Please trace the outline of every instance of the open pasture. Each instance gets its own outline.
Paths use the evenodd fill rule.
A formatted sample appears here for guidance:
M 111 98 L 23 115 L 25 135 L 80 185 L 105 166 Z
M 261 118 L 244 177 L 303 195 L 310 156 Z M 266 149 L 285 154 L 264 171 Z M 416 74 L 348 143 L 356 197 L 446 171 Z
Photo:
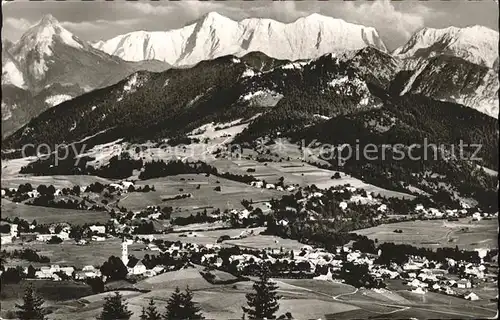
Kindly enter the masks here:
M 252 291 L 253 281 L 240 282 L 230 285 L 214 285 L 207 282 L 199 273 L 200 267 L 184 269 L 163 274 L 137 283 L 135 287 L 153 290 L 143 295 L 133 297 L 127 300 L 132 309 L 137 311 L 137 317 L 142 307 L 147 304 L 149 298 L 153 298 L 161 311 L 165 305 L 169 297 L 178 285 L 181 290 L 187 285 L 194 291 L 194 299 L 200 306 L 204 316 L 208 319 L 236 319 L 241 317 L 241 307 L 246 305 L 245 294 Z M 316 294 L 310 289 L 288 284 L 288 280 L 277 280 L 279 294 L 283 296 L 280 302 L 279 315 L 290 311 L 296 319 L 323 318 L 325 314 L 358 309 L 358 307 L 339 301 L 335 301 L 327 295 Z M 330 283 L 314 280 L 310 280 L 309 287 L 319 284 L 332 287 L 331 291 L 343 293 L 352 291 L 351 287 L 340 284 Z
M 87 175 L 64 175 L 42 176 L 18 175 L 18 176 L 6 178 L 2 178 L 2 182 L 1 184 L 2 188 L 17 188 L 20 184 L 29 183 L 35 188 L 39 185 L 43 184 L 49 186 L 47 185 L 52 185 L 56 188 L 62 189 L 63 188 L 70 188 L 76 185 L 84 187 L 96 182 L 99 182 L 103 184 L 108 184 L 113 182 L 111 180 L 95 176 Z
M 58 264 L 62 266 L 74 266 L 80 268 L 87 265 L 101 266 L 112 255 L 119 257 L 121 256 L 121 239 L 109 239 L 105 241 L 92 241 L 85 245 L 78 245 L 72 240 L 62 242 L 61 244 L 48 244 L 35 241 L 22 244 L 15 243 L 2 246 L 6 251 L 17 249 L 28 248 L 36 250 L 38 254 L 46 256 L 50 258 L 50 264 Z M 134 243 L 129 246 L 129 253 L 140 259 L 146 254 L 157 254 L 157 252 L 142 250 L 146 248 L 143 244 Z M 25 261 L 14 261 L 17 265 L 27 266 L 31 264 L 35 266 L 38 264 Z
M 393 242 L 397 244 L 408 244 L 420 247 L 436 248 L 441 247 L 453 247 L 457 246 L 462 249 L 489 248 L 498 248 L 498 220 L 490 220 L 474 221 L 470 218 L 464 218 L 457 221 L 438 220 L 410 221 L 401 222 L 390 224 L 385 224 L 374 227 L 355 231 L 357 234 L 364 235 L 371 239 L 378 239 L 379 242 Z M 403 233 L 395 233 L 394 229 L 401 229 Z
M 266 164 L 255 160 L 241 159 L 217 159 L 210 164 L 214 166 L 220 171 L 230 172 L 235 174 L 250 174 L 261 180 L 265 180 L 270 183 L 277 183 L 282 176 L 286 185 L 298 185 L 303 187 L 314 184 L 319 188 L 326 189 L 335 186 L 349 184 L 354 187 L 361 188 L 374 193 L 389 197 L 409 198 L 408 199 L 414 198 L 414 196 L 381 188 L 364 182 L 340 171 L 341 179 L 331 179 L 336 171 L 321 169 L 312 165 L 296 160 L 292 160 L 284 162 L 266 162 Z M 248 173 L 247 170 L 251 168 L 255 170 L 255 172 Z
M 257 235 L 241 239 L 224 241 L 223 243 L 226 244 L 236 245 L 240 247 L 247 248 L 253 248 L 257 249 L 268 248 L 273 248 L 278 249 L 282 248 L 286 251 L 293 250 L 299 250 L 305 245 L 295 240 L 289 239 L 285 239 L 280 237 L 268 235 Z
M 205 174 L 183 174 L 174 176 L 146 180 L 137 182 L 138 186 L 149 185 L 154 185 L 156 191 L 144 193 L 128 193 L 120 200 L 119 205 L 134 211 L 143 209 L 149 205 L 162 206 L 169 206 L 190 212 L 201 211 L 204 207 L 208 210 L 218 208 L 222 210 L 229 209 L 244 209 L 240 201 L 244 199 L 256 201 L 268 201 L 273 198 L 279 198 L 285 193 L 274 190 L 268 190 L 256 188 L 246 184 L 229 180 L 211 175 L 207 177 Z M 165 197 L 170 197 L 186 193 L 193 195 L 188 198 L 164 201 Z M 222 191 L 216 191 L 215 187 L 220 187 Z
M 95 223 L 100 222 L 105 223 L 111 218 L 107 212 L 102 212 L 86 210 L 81 210 L 65 209 L 35 206 L 17 203 L 12 202 L 6 199 L 1 199 L 1 212 L 3 218 L 13 218 L 18 217 L 31 222 L 35 220 L 39 223 L 45 224 L 56 223 L 61 223 L 65 222 L 73 224 Z
M 406 290 L 376 292 L 372 290 L 357 289 L 341 283 L 303 279 L 275 279 L 278 285 L 278 292 L 282 297 L 278 314 L 291 312 L 295 319 L 366 319 L 370 318 L 381 319 L 393 319 L 417 317 L 422 318 L 487 318 L 495 315 L 494 305 L 489 305 L 486 300 L 473 302 L 433 293 L 417 295 Z M 158 310 L 163 311 L 172 292 L 178 287 L 182 290 L 188 285 L 193 291 L 194 300 L 201 309 L 206 319 L 239 319 L 242 314 L 241 307 L 246 305 L 245 294 L 252 291 L 252 281 L 244 281 L 229 285 L 214 285 L 207 282 L 200 274 L 201 266 L 166 273 L 140 281 L 134 286 L 151 291 L 145 293 L 130 291 L 119 291 L 125 298 L 129 309 L 134 313 L 131 319 L 138 320 L 143 306 L 147 306 L 151 297 L 155 302 Z M 54 312 L 49 315 L 48 319 L 69 319 L 85 320 L 95 318 L 101 310 L 104 296 L 114 293 L 107 293 L 78 297 L 74 300 L 55 303 L 48 302 Z M 12 302 L 6 306 L 2 305 L 2 313 L 14 306 Z
M 236 237 L 243 233 L 250 232 L 250 230 L 254 230 L 254 236 L 250 236 L 249 238 L 254 238 L 265 229 L 262 227 L 257 228 L 251 228 L 247 229 L 243 228 L 227 229 L 204 231 L 197 231 L 190 234 L 189 231 L 178 233 L 172 233 L 157 235 L 155 235 L 155 238 L 170 241 L 180 241 L 184 243 L 193 243 L 201 245 L 212 244 L 216 244 L 218 238 L 224 235 L 227 235 L 231 237 Z M 185 237 L 180 235 L 189 235 Z

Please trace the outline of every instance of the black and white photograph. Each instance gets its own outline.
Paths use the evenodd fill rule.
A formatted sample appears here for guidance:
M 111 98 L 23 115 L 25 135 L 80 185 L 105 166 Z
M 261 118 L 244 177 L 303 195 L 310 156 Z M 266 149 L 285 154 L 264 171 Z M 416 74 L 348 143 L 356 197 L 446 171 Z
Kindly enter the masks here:
M 499 7 L 497 0 L 407 1 L 384 0 L 332 1 L 147 1 L 54 1 L 2 0 L 1 137 L 0 320 L 214 320 L 489 319 L 498 319 Z

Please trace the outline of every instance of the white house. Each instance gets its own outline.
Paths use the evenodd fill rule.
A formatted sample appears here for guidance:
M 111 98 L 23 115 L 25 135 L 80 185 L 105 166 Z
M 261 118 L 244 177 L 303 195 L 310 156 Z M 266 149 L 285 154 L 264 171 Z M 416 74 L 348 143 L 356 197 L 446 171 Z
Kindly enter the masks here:
M 1 237 L 0 244 L 3 245 L 7 244 L 12 243 L 13 237 L 10 235 L 2 235 Z
M 406 284 L 409 286 L 416 287 L 420 287 L 424 288 L 428 287 L 428 284 L 420 281 L 421 280 L 415 279 L 414 279 L 410 282 Z
M 89 226 L 89 229 L 93 232 L 97 232 L 99 234 L 105 234 L 106 232 L 106 228 L 105 226 L 91 225 L 93 226 Z
M 263 186 L 263 182 L 261 181 L 252 181 L 250 184 L 250 185 L 258 188 L 262 188 Z
M 49 240 L 55 235 L 51 234 L 39 234 L 36 236 L 36 240 L 44 242 L 50 241 Z
M 426 292 L 426 290 L 421 287 L 417 287 L 416 289 L 412 290 L 413 293 L 420 294 L 425 294 Z
M 387 205 L 385 204 L 380 205 L 377 209 L 377 211 L 384 212 L 388 211 L 387 210 Z
M 278 224 L 283 226 L 287 226 L 289 222 L 288 221 L 288 220 L 283 219 L 279 221 L 278 220 Z
M 339 205 L 339 207 L 343 210 L 345 210 L 347 207 L 347 203 L 345 202 L 341 202 Z
M 97 242 L 105 241 L 106 239 L 106 237 L 94 235 L 93 237 L 92 235 L 92 241 L 99 241 Z
M 126 190 L 131 186 L 135 185 L 134 184 L 133 182 L 127 181 L 122 181 L 121 183 L 125 189 Z
M 462 279 L 456 282 L 456 284 L 457 288 L 461 288 L 465 289 L 473 287 L 472 286 L 472 285 L 470 281 L 465 279 Z
M 58 237 L 63 240 L 69 240 L 69 233 L 65 231 L 61 231 L 60 233 L 56 235 Z
M 153 244 L 151 244 L 151 243 L 147 245 L 148 250 L 153 251 L 160 251 L 159 247 L 157 245 Z
M 146 266 L 145 266 L 141 260 L 140 260 L 135 263 L 135 265 L 131 266 L 129 262 L 128 268 L 128 272 L 135 275 L 140 275 L 144 274 L 147 270 Z
M 52 277 L 52 273 L 47 272 L 40 270 L 35 272 L 35 278 L 40 279 L 51 279 Z
M 164 271 L 165 267 L 162 265 L 158 265 L 156 266 L 152 269 L 156 274 L 158 274 Z
M 13 237 L 17 237 L 18 235 L 18 224 L 10 224 L 10 235 Z
M 480 212 L 475 212 L 475 214 L 474 212 L 472 216 L 473 220 L 474 221 L 480 221 L 482 218 L 482 216 Z
M 87 265 L 83 267 L 82 270 L 83 271 L 96 271 L 97 269 L 92 265 Z
M 70 267 L 72 266 L 68 267 L 62 267 L 61 266 L 60 271 L 65 273 L 68 276 L 72 276 L 73 272 L 75 271 L 74 267 Z
M 480 299 L 475 293 L 471 292 L 467 294 L 463 297 L 467 300 L 476 301 Z

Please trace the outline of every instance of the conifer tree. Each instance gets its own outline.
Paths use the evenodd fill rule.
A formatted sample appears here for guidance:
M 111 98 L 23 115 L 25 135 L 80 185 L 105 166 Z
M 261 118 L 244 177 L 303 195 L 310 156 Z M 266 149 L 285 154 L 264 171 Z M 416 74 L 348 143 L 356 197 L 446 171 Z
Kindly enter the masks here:
M 196 306 L 192 300 L 193 299 L 193 295 L 191 290 L 187 287 L 185 292 L 183 295 L 183 305 L 184 303 L 183 319 L 195 320 L 196 319 L 203 319 L 203 318 L 200 312 L 200 308 Z
M 31 284 L 25 289 L 25 293 L 23 297 L 23 305 L 16 304 L 17 308 L 21 310 L 17 311 L 17 316 L 22 320 L 42 320 L 46 319 L 44 315 L 42 306 L 44 302 L 44 300 L 36 295 L 33 288 Z
M 146 309 L 143 305 L 140 317 L 140 320 L 148 320 L 148 318 L 146 313 Z
M 185 292 L 181 293 L 179 288 L 177 287 L 175 291 L 171 296 L 168 302 L 166 313 L 162 316 L 166 320 L 176 320 L 180 319 L 185 320 L 193 320 L 204 319 L 200 312 L 200 308 L 196 306 L 192 300 L 193 296 L 192 291 L 187 287 Z
M 180 291 L 179 287 L 176 287 L 175 291 L 174 292 L 170 297 L 168 301 L 165 314 L 163 316 L 164 319 L 167 320 L 181 319 L 182 313 L 182 309 L 183 297 L 181 292 Z
M 148 306 L 146 310 L 146 320 L 160 320 L 161 318 L 161 314 L 157 311 L 156 306 L 153 300 L 151 298 Z
M 127 320 L 131 318 L 132 312 L 128 310 L 127 304 L 122 301 L 122 297 L 117 291 L 114 296 L 105 297 L 105 303 L 101 315 L 96 319 L 101 320 Z
M 255 292 L 246 294 L 247 302 L 248 307 L 243 307 L 243 311 L 249 316 L 249 319 L 276 319 L 275 313 L 279 310 L 279 305 L 278 301 L 281 297 L 277 293 L 278 286 L 269 278 L 270 270 L 264 265 L 260 265 L 259 280 L 254 283 L 253 288 Z

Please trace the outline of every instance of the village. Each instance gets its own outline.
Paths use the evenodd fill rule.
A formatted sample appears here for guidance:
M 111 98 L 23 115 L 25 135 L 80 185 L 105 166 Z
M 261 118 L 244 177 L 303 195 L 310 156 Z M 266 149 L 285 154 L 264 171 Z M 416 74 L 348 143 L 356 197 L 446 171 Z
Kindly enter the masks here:
M 2 198 L 18 204 L 33 207 L 54 207 L 60 210 L 79 210 L 83 215 L 93 212 L 102 216 L 99 220 L 83 219 L 79 222 L 41 222 L 25 220 L 16 216 L 3 217 L 0 224 L 2 265 L 0 276 L 2 283 L 14 283 L 18 281 L 50 282 L 56 285 L 70 282 L 90 286 L 94 294 L 110 291 L 134 288 L 134 283 L 142 283 L 182 272 L 195 272 L 210 284 L 219 285 L 242 283 L 257 276 L 260 266 L 266 265 L 275 281 L 311 281 L 336 286 L 347 286 L 384 295 L 390 292 L 404 292 L 424 298 L 433 294 L 476 303 L 492 304 L 492 293 L 498 274 L 497 250 L 488 246 L 478 249 L 452 247 L 456 232 L 465 234 L 477 224 L 489 224 L 497 219 L 497 213 L 489 213 L 463 202 L 446 209 L 415 199 L 395 200 L 349 185 L 340 185 L 326 189 L 309 186 L 288 185 L 281 179 L 274 183 L 258 180 L 245 183 L 251 188 L 276 192 L 277 197 L 266 201 L 241 200 L 239 208 L 211 209 L 184 212 L 179 207 L 164 205 L 149 205 L 126 209 L 122 200 L 139 192 L 155 192 L 155 185 L 145 185 L 127 180 L 61 188 L 39 185 L 36 189 L 26 184 L 13 188 L 2 189 Z M 390 239 L 413 238 L 404 224 L 436 222 L 460 226 L 445 234 L 445 251 L 421 249 L 418 245 L 408 246 Z M 378 226 L 387 227 L 386 242 L 356 233 L 357 229 L 369 230 Z M 194 192 L 179 188 L 177 193 L 161 199 L 167 205 L 173 201 L 191 201 Z M 342 232 L 339 238 L 329 238 L 334 228 L 346 228 L 354 232 Z M 191 176 L 177 178 L 183 182 L 190 182 Z M 304 226 L 311 226 L 298 234 L 294 231 Z M 214 177 L 216 186 L 220 177 Z
M 203 245 L 189 242 L 189 237 L 196 237 L 195 231 L 178 235 L 182 241 L 171 242 L 160 240 L 153 234 L 124 237 L 120 247 L 116 247 L 116 253 L 126 270 L 126 278 L 142 278 L 153 277 L 162 273 L 198 264 L 210 270 L 218 269 L 228 271 L 239 276 L 252 275 L 252 271 L 260 263 L 268 264 L 273 273 L 273 278 L 307 278 L 322 281 L 346 282 L 342 277 L 343 265 L 365 265 L 369 277 L 373 278 L 373 290 L 387 287 L 385 283 L 398 281 L 406 286 L 407 290 L 424 295 L 430 291 L 475 301 L 482 298 L 474 291 L 486 283 L 495 283 L 498 273 L 498 265 L 492 262 L 487 250 L 478 250 L 479 262 L 457 261 L 447 258 L 445 263 L 429 260 L 424 257 L 410 256 L 407 262 L 401 265 L 391 263 L 387 265 L 377 264 L 377 259 L 383 252 L 377 254 L 365 253 L 353 249 L 353 243 L 338 248 L 333 252 L 329 252 L 322 248 L 305 245 L 298 250 L 287 251 L 282 248 L 247 249 L 224 245 L 224 240 L 232 240 L 227 236 L 215 243 Z M 24 241 L 29 237 L 35 242 L 50 242 L 54 237 L 81 247 L 91 242 L 105 242 L 116 237 L 108 233 L 106 226 L 98 225 L 89 226 L 84 238 L 76 240 L 68 238 L 71 231 L 69 226 L 61 227 L 56 234 L 54 226 L 50 228 L 51 233 L 39 234 L 19 233 L 17 224 L 10 224 L 10 231 L 8 235 L 2 233 L 2 246 Z M 26 266 L 22 268 L 22 278 L 45 279 L 56 281 L 67 279 L 73 279 L 77 281 L 86 281 L 90 279 L 100 279 L 105 283 L 110 275 L 103 275 L 102 266 L 94 265 L 86 265 L 79 269 L 74 266 L 49 264 L 35 268 Z M 159 259 L 152 259 L 148 257 L 149 261 L 138 259 L 129 253 L 128 246 L 135 243 L 143 244 L 144 250 L 157 255 Z M 233 238 L 238 239 L 255 236 L 252 229 Z M 8 273 L 9 263 L 2 265 L 2 273 Z M 164 256 L 168 256 L 168 265 L 161 263 Z

